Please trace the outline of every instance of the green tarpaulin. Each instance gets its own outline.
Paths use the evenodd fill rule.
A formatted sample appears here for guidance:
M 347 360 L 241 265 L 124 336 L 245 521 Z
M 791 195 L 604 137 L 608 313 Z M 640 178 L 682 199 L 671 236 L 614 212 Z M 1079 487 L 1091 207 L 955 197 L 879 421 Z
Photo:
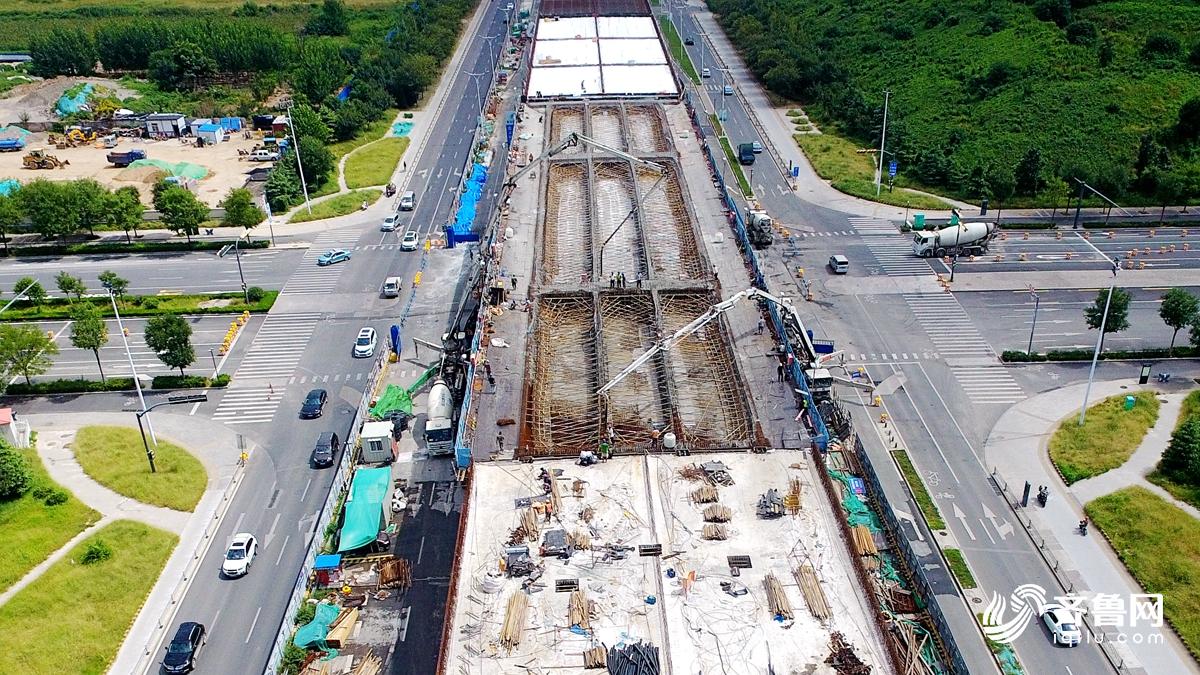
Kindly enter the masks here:
M 384 419 L 391 413 L 398 410 L 412 416 L 413 408 L 411 396 L 408 390 L 400 386 L 388 384 L 383 394 L 369 412 L 373 419 Z
M 349 499 L 345 504 L 345 515 L 339 541 L 338 553 L 360 548 L 375 540 L 382 525 L 384 502 L 387 497 L 391 479 L 391 469 L 387 467 L 381 468 L 359 468 L 355 473 L 351 486 Z
M 293 640 L 294 644 L 299 647 L 304 648 L 321 643 L 325 640 L 331 623 L 337 618 L 340 610 L 336 605 L 323 602 L 316 605 L 316 612 L 313 620 L 298 629 Z
M 148 166 L 153 166 L 162 170 L 175 177 L 184 177 L 195 180 L 200 180 L 208 175 L 208 169 L 203 166 L 186 162 L 172 163 L 159 159 L 139 159 L 129 165 L 133 167 Z

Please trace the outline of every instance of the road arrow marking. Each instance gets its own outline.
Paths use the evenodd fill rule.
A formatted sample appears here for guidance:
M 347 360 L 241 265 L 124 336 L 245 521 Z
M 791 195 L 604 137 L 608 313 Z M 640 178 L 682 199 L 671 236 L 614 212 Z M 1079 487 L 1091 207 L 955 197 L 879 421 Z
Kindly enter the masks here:
M 1014 532 L 1014 528 L 1010 522 L 1005 518 L 1001 524 L 997 524 L 997 516 L 985 505 L 981 504 L 985 518 L 989 520 L 1000 536 L 1001 540 L 1003 540 Z
M 916 526 L 915 520 L 912 514 L 901 510 L 893 508 L 893 512 L 899 520 L 907 522 L 911 524 L 916 535 L 918 541 L 924 541 L 920 528 Z
M 270 528 L 270 529 L 264 538 L 264 548 L 269 548 L 271 542 L 275 535 L 275 531 L 281 515 L 281 513 L 277 513 Z
M 952 505 L 953 517 L 961 521 L 962 526 L 972 541 L 977 539 L 967 522 L 965 513 L 955 504 Z

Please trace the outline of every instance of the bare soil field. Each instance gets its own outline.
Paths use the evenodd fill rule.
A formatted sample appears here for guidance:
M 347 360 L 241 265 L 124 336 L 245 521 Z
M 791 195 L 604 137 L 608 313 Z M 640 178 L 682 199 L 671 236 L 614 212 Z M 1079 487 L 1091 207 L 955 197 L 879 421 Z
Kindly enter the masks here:
M 67 166 L 58 169 L 38 170 L 24 169 L 22 162 L 23 152 L 0 153 L 0 180 L 15 179 L 23 183 L 38 178 L 61 180 L 92 178 L 113 189 L 129 185 L 138 187 L 145 202 L 149 203 L 151 188 L 159 172 L 147 167 L 116 168 L 106 161 L 107 152 L 144 149 L 148 158 L 173 163 L 187 162 L 208 168 L 207 176 L 189 186 L 204 203 L 214 206 L 234 187 L 242 187 L 249 171 L 269 163 L 246 161 L 238 155 L 238 149 L 249 150 L 259 142 L 255 139 L 245 139 L 239 134 L 231 134 L 228 141 L 212 146 L 197 148 L 191 138 L 186 144 L 177 139 L 160 141 L 121 138 L 116 149 L 108 150 L 91 146 L 57 149 L 47 143 L 47 133 L 35 133 L 28 137 L 28 148 L 45 148 L 48 153 L 68 162 Z
M 102 87 L 115 91 L 118 96 L 124 98 L 138 94 L 113 80 L 100 78 L 57 77 L 21 85 L 12 89 L 5 98 L 0 99 L 0 126 L 20 122 L 24 113 L 30 122 L 45 122 L 59 119 L 54 109 L 58 100 L 68 89 L 79 83 L 91 83 L 97 87 Z

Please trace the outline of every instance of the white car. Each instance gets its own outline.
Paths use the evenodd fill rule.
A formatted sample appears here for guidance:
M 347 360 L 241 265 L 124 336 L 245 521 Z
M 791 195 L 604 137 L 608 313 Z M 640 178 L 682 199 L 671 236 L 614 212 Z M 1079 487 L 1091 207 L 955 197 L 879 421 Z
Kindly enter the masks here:
M 381 225 L 380 230 L 384 232 L 392 232 L 398 229 L 398 223 L 399 217 L 395 214 L 391 214 L 384 219 Z
M 416 251 L 419 243 L 419 236 L 417 232 L 413 230 L 409 230 L 403 236 L 400 247 L 402 251 Z
M 239 533 L 234 536 L 223 561 L 221 571 L 226 577 L 233 578 L 244 576 L 249 570 L 257 551 L 257 542 L 253 535 L 246 533 Z
M 377 334 L 374 328 L 368 327 L 364 327 L 360 331 L 357 337 L 353 351 L 354 357 L 365 358 L 372 356 L 377 345 Z
M 1042 619 L 1050 631 L 1053 644 L 1071 647 L 1078 646 L 1082 640 L 1082 634 L 1078 625 L 1078 621 L 1074 615 L 1060 604 L 1050 603 L 1042 607 Z

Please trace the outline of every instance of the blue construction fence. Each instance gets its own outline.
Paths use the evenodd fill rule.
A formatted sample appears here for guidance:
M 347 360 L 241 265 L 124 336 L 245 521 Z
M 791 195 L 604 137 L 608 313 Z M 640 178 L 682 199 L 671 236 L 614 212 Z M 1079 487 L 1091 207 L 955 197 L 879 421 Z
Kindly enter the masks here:
M 483 164 L 475 163 L 472 167 L 470 175 L 464 186 L 464 190 L 459 199 L 459 205 L 453 222 L 448 233 L 454 244 L 466 242 L 479 241 L 480 237 L 474 230 L 478 202 L 482 196 L 488 173 L 487 169 Z
M 691 115 L 697 135 L 702 139 L 702 146 L 711 170 L 716 178 L 719 190 L 726 207 L 733 217 L 732 227 L 744 255 L 749 262 L 753 273 L 753 286 L 769 292 L 762 269 L 750 241 L 741 211 L 731 195 L 724 177 L 713 155 L 712 146 L 704 132 L 699 116 L 692 104 L 690 93 L 684 99 Z M 775 331 L 781 338 L 787 360 L 789 377 L 808 401 L 807 409 L 812 425 L 811 436 L 820 449 L 825 450 L 829 441 L 828 431 L 809 389 L 803 371 L 804 359 L 797 358 L 797 351 L 789 339 L 780 310 L 772 303 L 768 303 L 768 309 Z

